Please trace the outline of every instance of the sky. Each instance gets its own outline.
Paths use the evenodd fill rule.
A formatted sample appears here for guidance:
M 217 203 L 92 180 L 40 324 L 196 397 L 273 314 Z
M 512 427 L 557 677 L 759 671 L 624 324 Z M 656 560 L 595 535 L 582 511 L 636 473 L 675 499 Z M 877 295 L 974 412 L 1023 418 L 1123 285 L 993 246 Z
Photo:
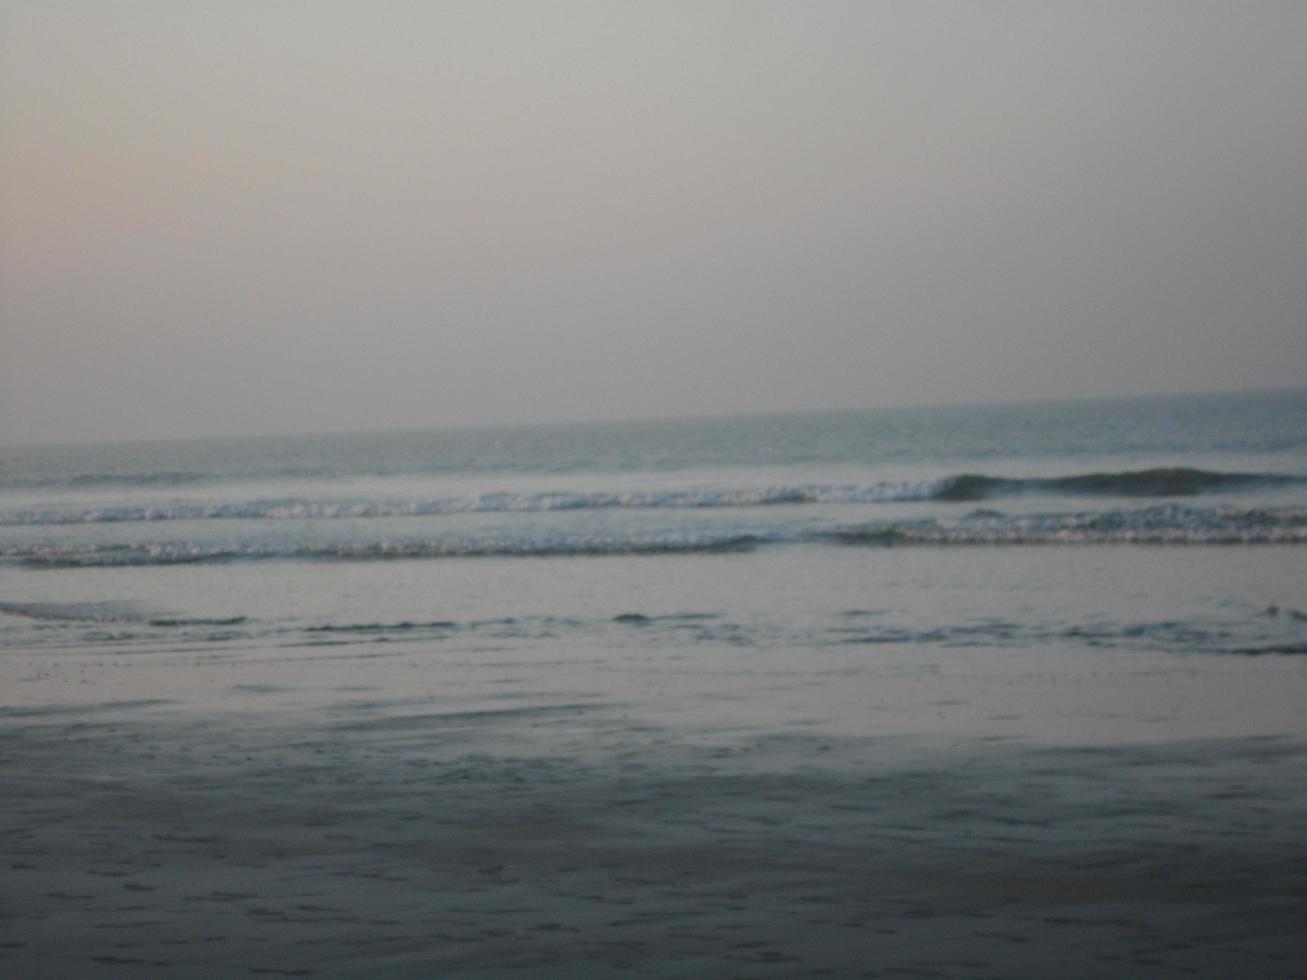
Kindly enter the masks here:
M 1283 387 L 1307 384 L 1307 4 L 1300 2 L 793 2 L 456 2 L 0 0 L 0 444 L 357 430 Z

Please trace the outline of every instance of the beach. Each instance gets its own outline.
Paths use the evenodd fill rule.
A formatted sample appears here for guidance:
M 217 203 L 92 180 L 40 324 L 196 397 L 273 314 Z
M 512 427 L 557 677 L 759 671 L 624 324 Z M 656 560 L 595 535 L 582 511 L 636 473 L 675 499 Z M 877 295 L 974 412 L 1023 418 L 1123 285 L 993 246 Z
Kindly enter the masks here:
M 1307 975 L 1307 711 L 1306 395 L 1285 394 L 527 428 L 0 450 L 0 972 L 7 976 L 593 976 L 1290 977 Z
M 746 656 L 733 647 L 702 648 L 692 665 L 653 648 L 622 657 L 537 643 L 491 656 L 408 643 L 353 643 L 287 650 L 198 647 L 169 651 L 42 650 L 5 659 L 3 728 L 4 959 L 9 976 L 263 975 L 1046 976 L 1301 976 L 1307 968 L 1307 857 L 1302 714 L 1307 676 L 1291 657 L 1140 664 L 1136 656 L 968 649 L 926 661 L 909 644 L 808 658 Z
M 83 978 L 957 978 L 963 980 L 1307 979 L 1307 57 L 1307 3 L 657 3 L 67 2 L 0 0 L 0 980 Z

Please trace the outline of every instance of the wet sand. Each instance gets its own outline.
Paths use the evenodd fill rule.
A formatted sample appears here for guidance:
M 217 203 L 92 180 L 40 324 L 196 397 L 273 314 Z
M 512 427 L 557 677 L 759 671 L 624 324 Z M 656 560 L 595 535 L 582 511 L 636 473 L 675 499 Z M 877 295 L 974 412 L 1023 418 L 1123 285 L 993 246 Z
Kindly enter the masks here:
M 6 976 L 354 976 L 515 975 L 1117 977 L 1122 976 L 1307 977 L 1307 745 L 1301 712 L 1307 677 L 1293 658 L 1225 659 L 969 651 L 924 662 L 918 649 L 810 657 L 722 649 L 685 664 L 654 650 L 607 657 L 602 650 L 439 651 L 417 644 L 377 651 L 363 645 L 297 650 L 5 651 L 0 736 L 1 813 L 0 966 Z

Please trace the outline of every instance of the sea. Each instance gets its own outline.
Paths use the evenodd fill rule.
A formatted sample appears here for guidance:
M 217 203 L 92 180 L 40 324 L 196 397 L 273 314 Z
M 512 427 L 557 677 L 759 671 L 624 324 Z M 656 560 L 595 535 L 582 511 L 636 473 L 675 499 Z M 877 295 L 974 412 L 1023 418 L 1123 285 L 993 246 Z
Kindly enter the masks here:
M 693 664 L 699 650 L 728 650 L 744 665 L 753 650 L 800 663 L 834 650 L 846 659 L 888 644 L 955 662 L 980 646 L 1090 656 L 1107 649 L 1144 657 L 1292 658 L 1307 652 L 1307 391 L 1268 392 L 683 419 L 0 449 L 0 645 L 35 650 L 268 649 L 286 652 L 401 641 L 488 658 L 507 649 L 576 648 Z

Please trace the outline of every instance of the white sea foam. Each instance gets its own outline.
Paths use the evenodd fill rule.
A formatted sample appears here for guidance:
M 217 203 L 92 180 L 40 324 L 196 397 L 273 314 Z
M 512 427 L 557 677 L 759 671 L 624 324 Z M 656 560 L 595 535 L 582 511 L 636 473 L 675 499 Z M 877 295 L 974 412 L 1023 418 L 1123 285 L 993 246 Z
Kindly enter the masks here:
M 619 555 L 636 556 L 737 552 L 778 545 L 928 546 L 1104 545 L 1125 544 L 1178 545 L 1278 545 L 1307 543 L 1307 508 L 1205 508 L 1168 504 L 1140 508 L 1008 515 L 992 510 L 978 510 L 964 516 L 885 519 L 850 525 L 779 522 L 745 524 L 716 522 L 709 526 L 651 529 L 569 530 L 540 521 L 506 527 L 495 533 L 469 534 L 430 528 L 421 533 L 395 535 L 393 526 L 379 526 L 377 535 L 361 533 L 345 538 L 268 534 L 260 524 L 244 536 L 142 541 L 127 538 L 103 542 L 9 544 L 0 548 L 0 557 L 32 567 L 115 567 L 269 560 L 332 561 L 380 561 L 487 557 L 514 558 Z

